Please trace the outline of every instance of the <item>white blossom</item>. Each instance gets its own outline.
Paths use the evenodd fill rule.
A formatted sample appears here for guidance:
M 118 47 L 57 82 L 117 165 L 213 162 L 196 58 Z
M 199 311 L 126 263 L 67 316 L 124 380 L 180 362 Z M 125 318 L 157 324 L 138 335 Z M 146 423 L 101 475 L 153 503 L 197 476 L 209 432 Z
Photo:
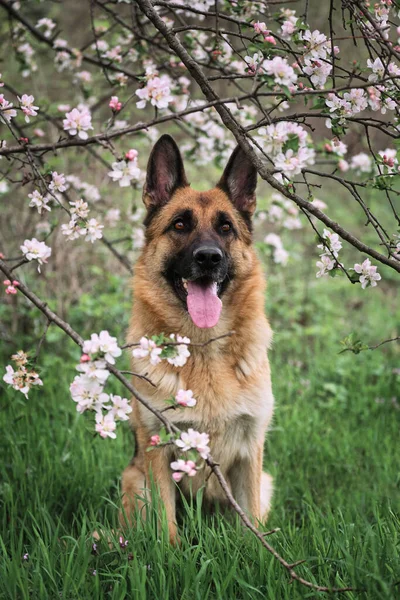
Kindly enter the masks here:
M 366 259 L 363 263 L 354 265 L 354 271 L 360 275 L 359 280 L 361 284 L 362 289 L 369 287 L 367 286 L 375 287 L 377 286 L 377 282 L 381 280 L 381 275 L 377 271 L 377 266 L 371 265 L 370 259 Z
M 51 211 L 51 207 L 47 204 L 51 201 L 51 198 L 47 196 L 43 196 L 38 190 L 35 190 L 31 193 L 27 195 L 30 200 L 29 207 L 37 208 L 39 214 L 42 214 L 43 210 Z
M 129 403 L 129 402 L 126 398 L 122 398 L 119 396 L 110 394 L 110 400 L 112 403 L 111 411 L 116 421 L 123 421 L 130 420 L 128 416 L 133 410 Z
M 47 263 L 47 259 L 51 256 L 51 248 L 49 247 L 43 242 L 38 241 L 35 237 L 30 240 L 26 239 L 23 245 L 20 246 L 20 248 L 23 253 L 28 261 L 34 260 L 38 260 L 38 270 L 40 273 L 40 265 Z
M 202 458 L 205 459 L 207 458 L 210 452 L 209 443 L 209 435 L 206 433 L 200 433 L 196 431 L 191 428 L 189 428 L 187 432 L 182 432 L 179 439 L 175 440 L 175 444 L 184 451 L 189 451 L 187 450 L 193 449 L 197 450 Z
M 114 439 L 116 438 L 115 430 L 116 428 L 116 423 L 112 411 L 110 411 L 104 415 L 98 411 L 96 414 L 96 424 L 95 429 L 97 433 L 99 433 L 102 438 L 106 438 L 108 437 Z
M 108 172 L 109 177 L 111 177 L 114 182 L 118 181 L 120 187 L 128 187 L 133 180 L 137 181 L 141 175 L 141 171 L 137 164 L 136 160 L 127 161 L 123 160 L 121 161 L 117 161 L 112 164 L 112 171 Z
M 86 232 L 85 241 L 89 241 L 93 243 L 98 239 L 102 239 L 102 230 L 104 226 L 98 223 L 98 222 L 95 218 L 91 218 L 86 224 Z

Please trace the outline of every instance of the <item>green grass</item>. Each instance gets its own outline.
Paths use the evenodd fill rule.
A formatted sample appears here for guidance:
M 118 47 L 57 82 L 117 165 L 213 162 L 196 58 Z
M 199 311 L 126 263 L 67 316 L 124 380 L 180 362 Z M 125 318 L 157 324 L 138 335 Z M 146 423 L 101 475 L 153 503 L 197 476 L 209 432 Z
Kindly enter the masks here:
M 392 399 L 398 392 L 400 378 L 392 370 L 400 365 L 398 348 L 391 343 L 373 352 L 339 354 L 340 340 L 353 330 L 368 344 L 393 336 L 400 313 L 394 290 L 383 282 L 379 289 L 365 291 L 342 280 L 314 281 L 312 273 L 305 281 L 294 269 L 271 274 L 266 305 L 276 335 L 271 355 L 274 390 L 278 406 L 266 446 L 265 467 L 275 476 L 276 492 L 268 527 L 281 529 L 268 539 L 288 561 L 307 559 L 298 569 L 299 574 L 322 585 L 351 585 L 361 591 L 345 594 L 350 599 L 388 600 L 400 597 L 400 541 L 399 406 Z M 180 523 L 181 547 L 170 548 L 164 528 L 157 536 L 155 512 L 149 522 L 125 534 L 130 544 L 123 551 L 114 537 L 112 548 L 100 543 L 97 556 L 91 553 L 91 532 L 100 528 L 109 534 L 116 525 L 120 474 L 132 454 L 132 441 L 128 427 L 121 428 L 116 441 L 94 438 L 84 417 L 77 415 L 68 391 L 79 351 L 52 327 L 40 358 L 44 388 L 31 394 L 28 401 L 12 390 L 1 387 L 0 488 L 1 518 L 0 598 L 15 599 L 177 599 L 295 599 L 327 597 L 290 581 L 282 568 L 238 522 L 217 515 L 204 517 L 195 502 L 184 510 Z M 113 278 L 97 304 L 98 315 L 89 319 L 90 305 L 83 312 L 75 308 L 68 317 L 83 334 L 105 326 L 122 337 L 126 323 L 127 291 L 117 294 Z M 5 348 L 5 360 L 20 345 L 38 337 L 44 322 L 39 320 L 31 332 Z M 101 303 L 113 310 L 101 312 Z M 29 561 L 21 558 L 28 551 Z

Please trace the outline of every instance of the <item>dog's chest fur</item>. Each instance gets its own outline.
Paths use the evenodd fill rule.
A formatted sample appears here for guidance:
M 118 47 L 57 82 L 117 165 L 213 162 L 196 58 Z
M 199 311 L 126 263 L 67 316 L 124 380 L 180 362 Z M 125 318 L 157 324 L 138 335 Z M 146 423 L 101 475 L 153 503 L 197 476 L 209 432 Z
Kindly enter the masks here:
M 203 348 L 191 347 L 191 355 L 186 364 L 180 368 L 173 367 L 165 361 L 152 367 L 146 359 L 133 360 L 133 371 L 146 375 L 155 383 L 156 389 L 137 378 L 134 383 L 156 409 L 162 410 L 166 408 L 165 400 L 175 395 L 179 389 L 191 389 L 197 401 L 196 407 L 188 408 L 180 408 L 167 410 L 166 417 L 184 431 L 191 427 L 197 431 L 209 433 L 212 453 L 220 462 L 224 456 L 232 460 L 239 455 L 248 457 L 253 450 L 255 444 L 263 440 L 267 426 L 272 416 L 273 401 L 267 352 L 271 334 L 266 318 L 262 317 L 252 322 L 252 328 L 248 328 L 244 337 L 239 330 L 233 337 L 216 341 Z M 151 435 L 158 433 L 160 426 L 159 419 L 141 405 L 136 405 L 135 416 Z

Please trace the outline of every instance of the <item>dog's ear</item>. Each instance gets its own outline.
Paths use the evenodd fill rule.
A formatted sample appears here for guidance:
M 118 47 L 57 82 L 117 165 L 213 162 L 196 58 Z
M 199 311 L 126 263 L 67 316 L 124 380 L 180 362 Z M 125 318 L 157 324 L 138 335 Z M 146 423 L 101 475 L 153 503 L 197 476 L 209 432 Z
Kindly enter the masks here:
M 181 155 L 177 145 L 173 138 L 168 135 L 163 135 L 156 143 L 152 151 L 148 162 L 146 180 L 143 195 L 143 200 L 147 208 L 155 210 L 166 204 L 170 199 L 175 190 L 179 188 L 188 186 Z
M 257 171 L 250 160 L 240 146 L 237 146 L 231 156 L 220 180 L 217 185 L 228 195 L 231 201 L 237 209 L 247 217 L 251 217 L 255 210 L 256 206 L 256 198 L 255 193 L 257 182 Z

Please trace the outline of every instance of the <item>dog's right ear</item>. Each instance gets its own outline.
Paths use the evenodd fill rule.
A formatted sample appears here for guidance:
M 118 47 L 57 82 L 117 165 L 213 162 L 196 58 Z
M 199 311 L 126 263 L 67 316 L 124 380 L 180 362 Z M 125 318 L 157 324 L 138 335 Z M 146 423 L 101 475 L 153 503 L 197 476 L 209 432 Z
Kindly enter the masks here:
M 155 210 L 166 204 L 170 199 L 175 191 L 180 187 L 185 187 L 189 185 L 186 178 L 182 158 L 178 146 L 172 137 L 168 135 L 163 135 L 156 143 L 150 155 L 148 163 L 145 187 L 143 193 L 143 200 L 145 205 L 148 210 Z

